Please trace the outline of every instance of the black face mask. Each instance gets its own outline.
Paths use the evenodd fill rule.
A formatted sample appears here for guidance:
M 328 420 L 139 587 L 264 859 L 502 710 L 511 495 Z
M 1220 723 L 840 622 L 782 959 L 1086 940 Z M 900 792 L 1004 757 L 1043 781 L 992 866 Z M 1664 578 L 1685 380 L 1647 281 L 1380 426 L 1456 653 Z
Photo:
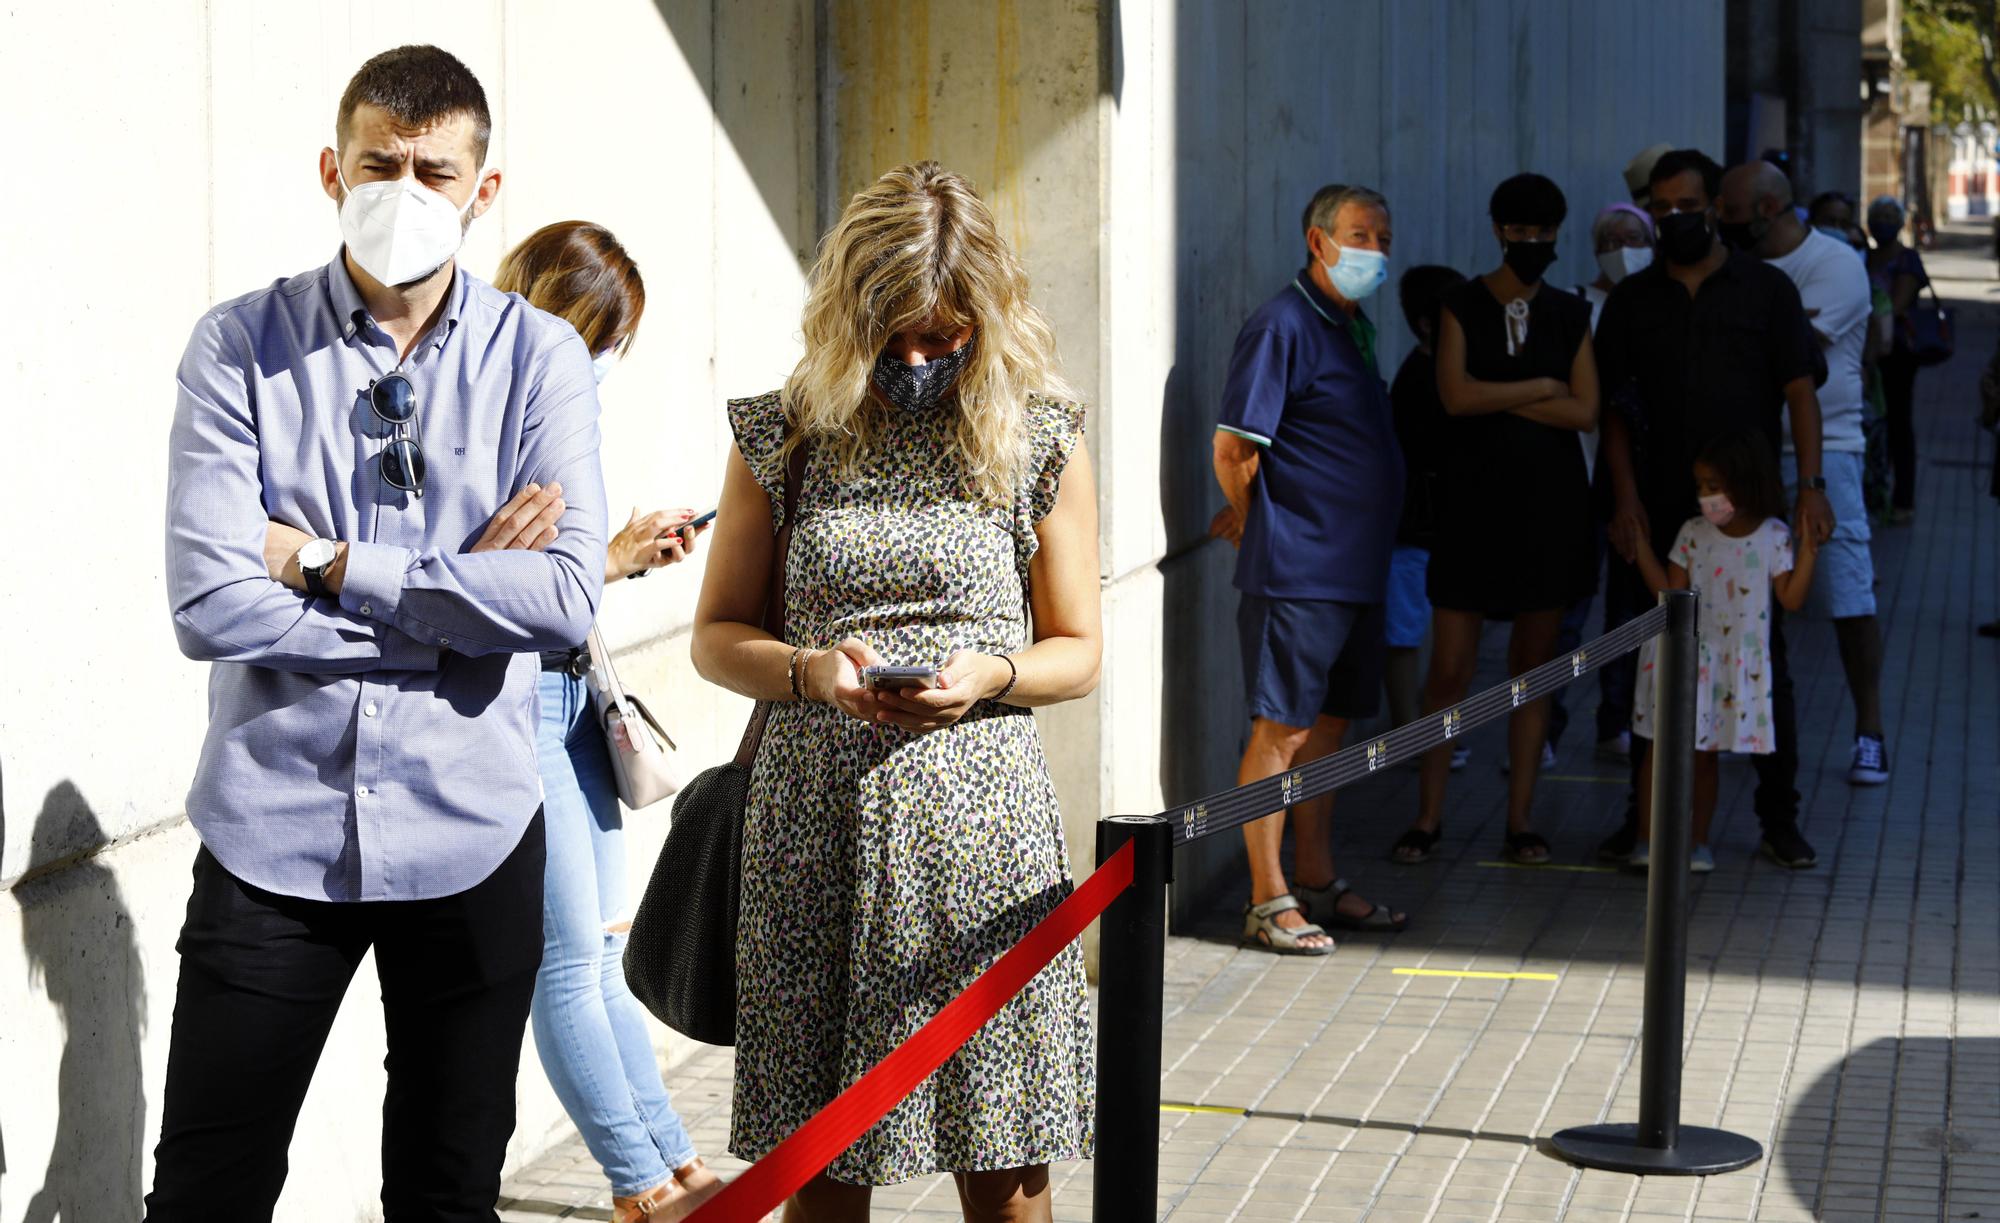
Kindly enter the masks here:
M 1748 222 L 1718 222 L 1716 229 L 1718 235 L 1726 246 L 1733 250 L 1754 254 L 1771 227 L 1771 219 L 1763 217 L 1754 217 Z
M 973 339 L 969 339 L 957 350 L 914 367 L 891 356 L 885 351 L 879 355 L 872 373 L 872 382 L 883 398 L 897 408 L 912 411 L 926 410 L 936 406 L 949 393 L 973 352 Z
M 1555 243 L 1551 241 L 1516 241 L 1503 243 L 1503 262 L 1525 284 L 1536 284 L 1556 258 Z
M 1661 257 L 1670 263 L 1682 266 L 1689 266 L 1699 263 L 1709 254 L 1714 242 L 1714 234 L 1710 229 L 1706 212 L 1681 213 L 1677 212 L 1659 218 L 1657 222 L 1658 239 L 1656 245 Z

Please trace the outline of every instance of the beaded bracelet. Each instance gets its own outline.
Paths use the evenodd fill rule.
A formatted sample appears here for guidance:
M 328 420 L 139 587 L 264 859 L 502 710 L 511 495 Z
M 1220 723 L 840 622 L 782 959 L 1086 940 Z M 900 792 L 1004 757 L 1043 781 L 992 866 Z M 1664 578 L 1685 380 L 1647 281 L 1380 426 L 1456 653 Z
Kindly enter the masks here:
M 801 658 L 805 653 L 805 647 L 796 647 L 790 661 L 788 668 L 788 681 L 794 700 L 802 702 L 806 699 L 801 690 L 800 686 L 799 665 Z
M 1004 703 L 1014 690 L 1019 681 L 1018 670 L 1010 656 L 1004 655 L 995 656 L 1008 665 L 1010 670 L 1010 677 L 1009 681 L 1002 691 L 993 698 L 995 703 Z

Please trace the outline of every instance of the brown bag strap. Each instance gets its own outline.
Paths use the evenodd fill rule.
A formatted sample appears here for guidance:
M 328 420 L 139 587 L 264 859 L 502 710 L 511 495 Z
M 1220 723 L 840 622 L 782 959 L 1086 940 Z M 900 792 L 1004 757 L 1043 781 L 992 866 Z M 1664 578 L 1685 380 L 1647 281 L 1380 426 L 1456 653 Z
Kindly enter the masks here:
M 808 438 L 796 446 L 789 455 L 782 497 L 782 522 L 775 538 L 763 625 L 773 637 L 784 641 L 786 625 L 786 578 L 789 550 L 797 518 L 801 490 L 812 444 Z M 748 769 L 753 763 L 772 709 L 772 702 L 758 701 L 754 708 L 734 758 L 736 763 Z

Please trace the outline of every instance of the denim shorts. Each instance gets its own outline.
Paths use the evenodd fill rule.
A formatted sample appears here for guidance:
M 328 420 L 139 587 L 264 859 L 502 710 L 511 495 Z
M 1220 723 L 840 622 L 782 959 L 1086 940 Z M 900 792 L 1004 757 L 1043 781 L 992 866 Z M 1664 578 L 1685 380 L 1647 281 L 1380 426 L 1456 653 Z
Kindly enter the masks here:
M 1820 547 L 1804 613 L 1810 617 L 1840 619 L 1871 616 L 1877 613 L 1871 546 L 1872 535 L 1863 490 L 1865 456 L 1861 453 L 1827 451 L 1822 458 L 1828 498 L 1837 523 L 1830 539 Z M 1781 462 L 1788 498 L 1796 499 L 1796 460 L 1788 453 Z
M 1327 600 L 1273 599 L 1243 593 L 1237 619 L 1251 716 L 1295 728 L 1309 728 L 1322 714 L 1351 720 L 1373 716 L 1379 708 L 1385 659 L 1383 605 L 1349 603 Z
M 1430 626 L 1432 608 L 1427 593 L 1427 573 L 1429 550 L 1422 548 L 1397 545 L 1391 555 L 1385 610 L 1385 637 L 1388 648 L 1421 648 Z

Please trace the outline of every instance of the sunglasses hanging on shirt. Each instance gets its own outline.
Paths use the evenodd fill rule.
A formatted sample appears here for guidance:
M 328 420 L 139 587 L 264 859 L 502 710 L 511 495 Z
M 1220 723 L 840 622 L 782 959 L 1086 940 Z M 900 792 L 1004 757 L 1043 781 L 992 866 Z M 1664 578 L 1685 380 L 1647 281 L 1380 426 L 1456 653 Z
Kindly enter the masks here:
M 420 443 L 421 431 L 417 416 L 417 397 L 413 386 L 407 377 L 397 372 L 391 372 L 368 386 L 368 401 L 376 416 L 394 430 L 382 453 L 382 475 L 388 483 L 421 499 L 426 471 L 426 460 Z

